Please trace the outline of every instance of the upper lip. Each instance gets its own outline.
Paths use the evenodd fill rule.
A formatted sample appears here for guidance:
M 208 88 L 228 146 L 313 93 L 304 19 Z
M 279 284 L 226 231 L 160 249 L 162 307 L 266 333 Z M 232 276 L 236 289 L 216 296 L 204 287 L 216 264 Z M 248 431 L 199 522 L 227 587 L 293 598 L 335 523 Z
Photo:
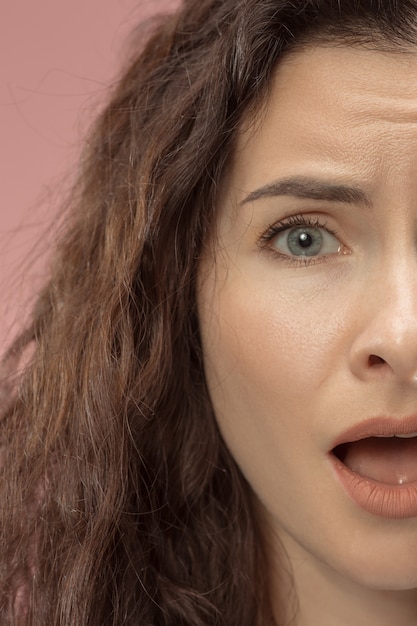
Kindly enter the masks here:
M 338 435 L 332 445 L 332 450 L 339 445 L 352 442 L 371 437 L 391 437 L 397 435 L 405 435 L 417 432 L 417 415 L 403 418 L 387 417 L 388 416 L 370 418 L 350 427 L 342 433 Z

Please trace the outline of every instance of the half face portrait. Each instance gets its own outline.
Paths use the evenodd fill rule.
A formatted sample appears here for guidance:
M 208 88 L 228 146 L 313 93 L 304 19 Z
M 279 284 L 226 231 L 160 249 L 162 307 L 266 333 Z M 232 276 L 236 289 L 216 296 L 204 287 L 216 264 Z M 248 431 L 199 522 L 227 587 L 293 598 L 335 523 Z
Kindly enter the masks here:
M 387 589 L 408 589 L 417 585 L 417 530 L 414 522 L 417 511 L 417 420 L 415 406 L 417 363 L 417 296 L 416 217 L 417 195 L 417 56 L 414 52 L 398 55 L 351 47 L 317 47 L 291 53 L 278 67 L 269 95 L 258 118 L 245 121 L 221 193 L 216 227 L 200 272 L 199 304 L 206 373 L 215 411 L 222 434 L 264 512 L 269 529 L 290 556 L 298 580 L 334 579 L 347 586 L 362 585 Z

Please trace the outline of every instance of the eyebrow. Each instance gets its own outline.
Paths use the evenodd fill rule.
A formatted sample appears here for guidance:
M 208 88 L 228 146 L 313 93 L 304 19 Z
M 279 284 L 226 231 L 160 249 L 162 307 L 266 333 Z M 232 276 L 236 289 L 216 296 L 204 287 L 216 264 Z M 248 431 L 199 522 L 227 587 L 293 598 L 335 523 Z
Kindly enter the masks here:
M 264 198 L 283 195 L 316 200 L 354 204 L 362 204 L 369 208 L 371 207 L 371 203 L 365 192 L 359 188 L 345 185 L 337 184 L 308 177 L 292 177 L 281 179 L 261 187 L 251 192 L 242 200 L 241 205 Z

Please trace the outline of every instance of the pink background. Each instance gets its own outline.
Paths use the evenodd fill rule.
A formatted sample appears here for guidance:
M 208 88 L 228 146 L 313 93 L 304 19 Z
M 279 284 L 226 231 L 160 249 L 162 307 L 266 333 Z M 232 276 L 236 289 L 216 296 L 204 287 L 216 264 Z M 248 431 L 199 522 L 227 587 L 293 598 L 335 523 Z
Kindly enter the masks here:
M 75 0 L 58 2 L 54 0 L 15 0 L 3 8 L 0 24 L 0 194 L 0 353 L 28 312 L 28 297 L 42 281 L 43 253 L 48 247 L 48 237 L 39 238 L 51 222 L 51 216 L 59 209 L 59 199 L 69 184 L 67 174 L 74 169 L 83 134 L 105 96 L 105 87 L 110 84 L 123 60 L 129 35 L 136 24 L 153 13 L 175 6 L 177 0 Z

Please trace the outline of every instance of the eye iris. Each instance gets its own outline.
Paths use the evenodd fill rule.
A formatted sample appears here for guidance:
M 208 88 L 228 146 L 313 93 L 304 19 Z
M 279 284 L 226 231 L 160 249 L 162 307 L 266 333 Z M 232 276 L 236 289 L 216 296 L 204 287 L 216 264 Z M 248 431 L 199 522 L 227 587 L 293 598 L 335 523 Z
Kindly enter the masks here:
M 292 254 L 299 256 L 312 256 L 320 252 L 323 244 L 323 235 L 319 229 L 311 227 L 297 227 L 289 231 L 288 239 L 287 242 L 288 248 Z

